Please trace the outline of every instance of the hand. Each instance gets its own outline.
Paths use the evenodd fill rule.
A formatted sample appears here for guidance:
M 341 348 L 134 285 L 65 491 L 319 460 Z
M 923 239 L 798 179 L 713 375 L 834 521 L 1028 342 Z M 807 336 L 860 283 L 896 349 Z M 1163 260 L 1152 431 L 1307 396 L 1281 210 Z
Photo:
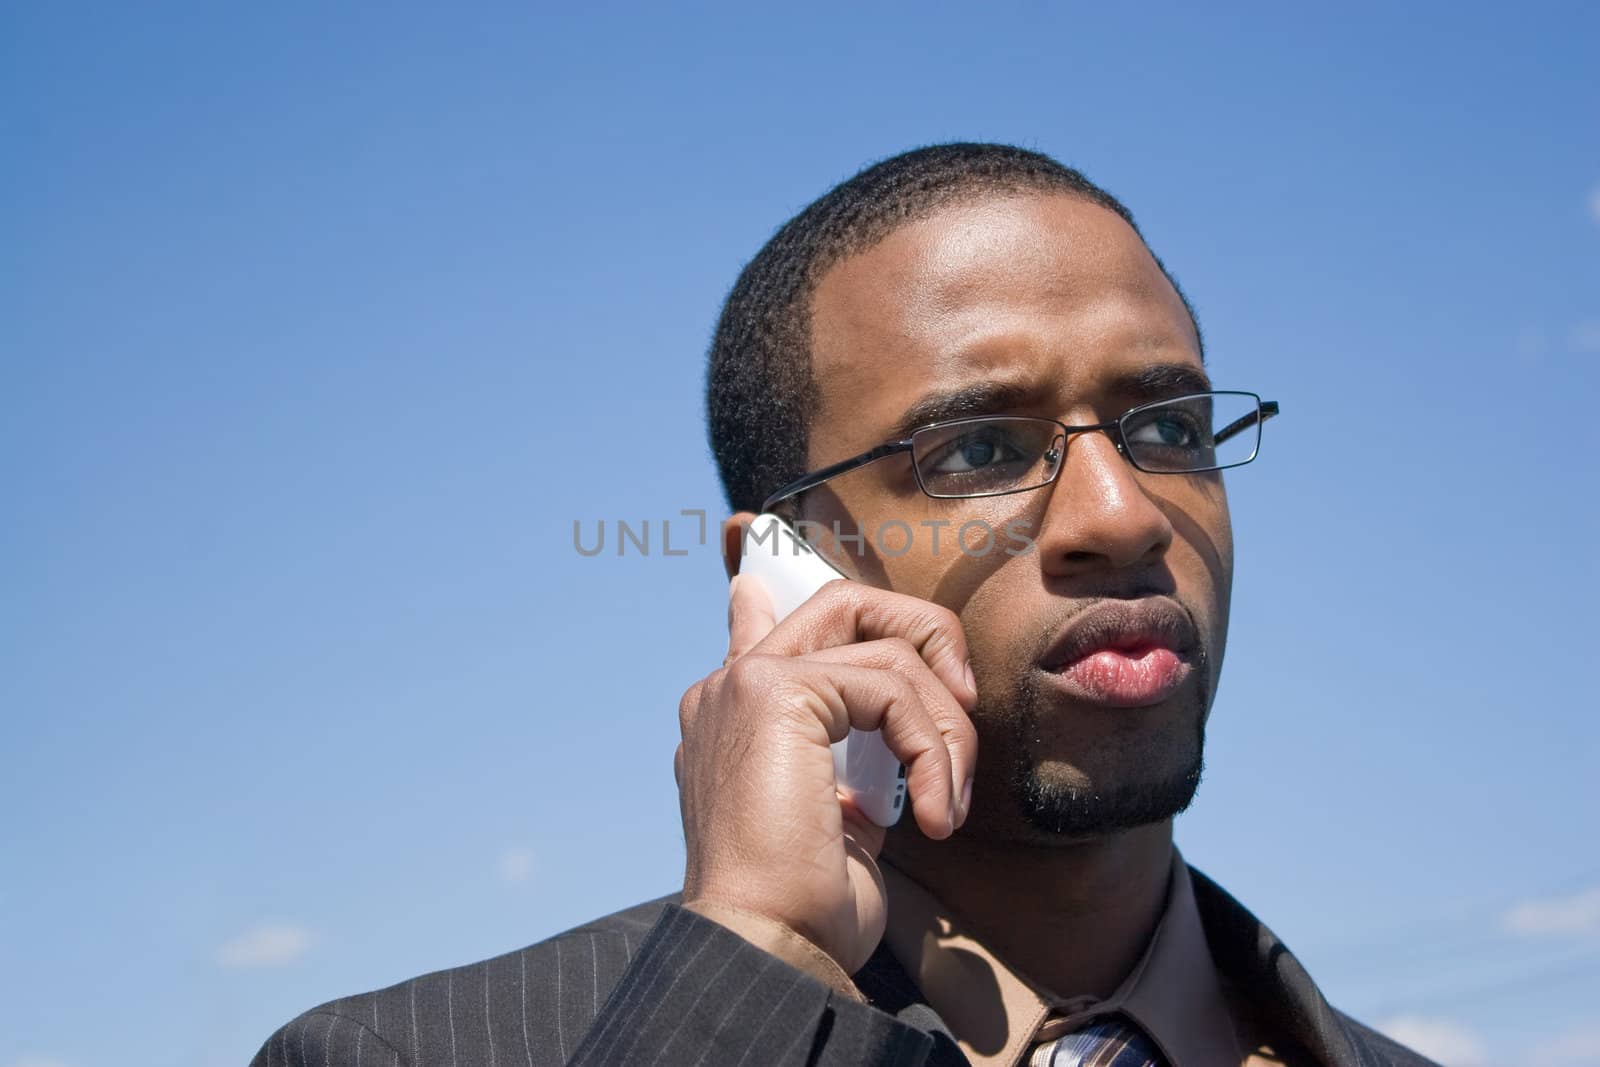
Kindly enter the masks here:
M 911 811 L 924 835 L 943 840 L 965 821 L 978 740 L 969 716 L 977 700 L 963 634 L 955 614 L 930 602 L 848 581 L 831 581 L 776 627 L 770 602 L 758 581 L 736 577 L 730 585 L 729 650 L 723 667 L 689 688 L 680 703 L 681 742 L 674 757 L 687 850 L 684 900 L 719 902 L 778 921 L 810 940 L 852 974 L 864 964 L 881 939 L 887 921 L 884 888 L 875 860 L 886 834 L 837 792 L 831 743 L 844 739 L 850 729 L 881 730 L 889 749 L 906 765 Z

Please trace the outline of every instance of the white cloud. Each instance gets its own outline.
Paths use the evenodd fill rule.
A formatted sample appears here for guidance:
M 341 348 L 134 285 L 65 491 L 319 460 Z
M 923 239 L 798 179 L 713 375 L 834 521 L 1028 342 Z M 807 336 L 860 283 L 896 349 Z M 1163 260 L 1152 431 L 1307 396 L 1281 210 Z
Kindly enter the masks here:
M 503 850 L 498 860 L 497 867 L 501 879 L 507 883 L 518 884 L 527 882 L 533 876 L 535 859 L 533 851 L 526 846 L 510 846 Z
M 1472 1030 L 1450 1020 L 1415 1016 L 1396 1016 L 1379 1024 L 1378 1029 L 1395 1040 L 1436 1061 L 1445 1067 L 1483 1067 L 1486 1061 L 1486 1053 L 1482 1041 Z
M 1600 934 L 1600 887 L 1567 896 L 1537 899 L 1520 902 L 1508 910 L 1503 918 L 1505 928 L 1515 933 L 1531 935 L 1589 935 Z
M 1530 1061 L 1543 1067 L 1597 1067 L 1600 1063 L 1600 1025 L 1589 1025 L 1580 1027 L 1534 1048 L 1530 1055 Z
M 310 933 L 302 927 L 284 924 L 263 924 L 230 939 L 219 948 L 216 959 L 219 965 L 228 969 L 254 969 L 284 966 L 297 960 L 309 950 L 312 940 Z
M 1570 336 L 1571 347 L 1576 351 L 1588 353 L 1600 353 L 1600 320 L 1592 320 L 1579 323 L 1573 329 Z

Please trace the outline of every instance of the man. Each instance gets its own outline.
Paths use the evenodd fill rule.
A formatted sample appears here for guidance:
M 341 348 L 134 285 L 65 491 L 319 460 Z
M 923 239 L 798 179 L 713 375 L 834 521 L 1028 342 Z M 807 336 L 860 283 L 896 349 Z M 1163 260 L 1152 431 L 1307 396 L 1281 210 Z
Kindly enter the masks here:
M 724 308 L 710 355 L 710 437 L 733 514 L 723 532 L 732 571 L 754 512 L 773 509 L 803 527 L 856 581 L 831 583 L 778 625 L 758 583 L 732 580 L 727 661 L 684 694 L 676 765 L 688 856 L 683 892 L 604 918 L 513 954 L 326 1005 L 294 1020 L 265 1043 L 256 1063 L 1165 1064 L 1174 1066 L 1425 1064 L 1423 1059 L 1331 1009 L 1286 948 L 1230 896 L 1184 863 L 1172 844 L 1172 818 L 1188 806 L 1200 778 L 1204 727 L 1223 659 L 1232 573 L 1232 538 L 1221 470 L 1252 460 L 1273 403 L 1211 387 L 1193 311 L 1115 199 L 1050 158 L 1002 145 L 945 145 L 896 156 L 839 185 L 782 228 L 745 269 Z M 885 832 L 837 793 L 830 746 L 852 727 L 878 730 L 905 767 L 911 801 L 904 819 Z

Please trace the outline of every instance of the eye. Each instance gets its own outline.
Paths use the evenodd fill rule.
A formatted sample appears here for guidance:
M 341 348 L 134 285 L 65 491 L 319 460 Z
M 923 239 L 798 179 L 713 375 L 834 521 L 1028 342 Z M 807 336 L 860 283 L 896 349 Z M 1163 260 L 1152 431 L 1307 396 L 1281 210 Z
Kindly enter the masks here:
M 930 426 L 913 435 L 913 454 L 918 479 L 923 489 L 933 496 L 965 497 L 1004 493 L 1032 484 L 1047 483 L 1059 464 L 1060 424 L 1051 420 L 1028 417 L 985 417 Z
M 1201 447 L 1207 435 L 1201 421 L 1192 414 L 1176 408 L 1153 411 L 1128 434 L 1129 445 L 1189 449 Z
M 925 469 L 927 473 L 941 475 L 961 474 L 980 471 L 993 465 L 1023 461 L 1028 459 L 1003 429 L 986 428 L 968 432 L 946 443 L 933 455 Z

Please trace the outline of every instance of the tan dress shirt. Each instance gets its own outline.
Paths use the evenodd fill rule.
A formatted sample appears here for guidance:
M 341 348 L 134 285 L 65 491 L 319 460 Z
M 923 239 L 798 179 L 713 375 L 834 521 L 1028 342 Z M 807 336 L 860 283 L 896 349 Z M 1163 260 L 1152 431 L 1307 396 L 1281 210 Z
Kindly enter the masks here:
M 904 873 L 880 860 L 888 896 L 887 943 L 975 1067 L 1019 1067 L 1039 1042 L 1052 1040 L 1100 1016 L 1117 1013 L 1132 1019 L 1160 1048 L 1171 1067 L 1280 1067 L 1287 1062 L 1277 1056 L 1245 1006 L 1232 999 L 1210 956 L 1186 864 L 1174 848 L 1165 912 L 1145 953 L 1116 991 L 1103 1000 L 1090 996 L 1060 997 L 1029 982 L 961 929 L 947 908 Z M 686 906 L 734 930 L 757 945 L 857 1000 L 865 999 L 844 970 L 816 946 L 780 924 L 736 910 L 697 902 Z

